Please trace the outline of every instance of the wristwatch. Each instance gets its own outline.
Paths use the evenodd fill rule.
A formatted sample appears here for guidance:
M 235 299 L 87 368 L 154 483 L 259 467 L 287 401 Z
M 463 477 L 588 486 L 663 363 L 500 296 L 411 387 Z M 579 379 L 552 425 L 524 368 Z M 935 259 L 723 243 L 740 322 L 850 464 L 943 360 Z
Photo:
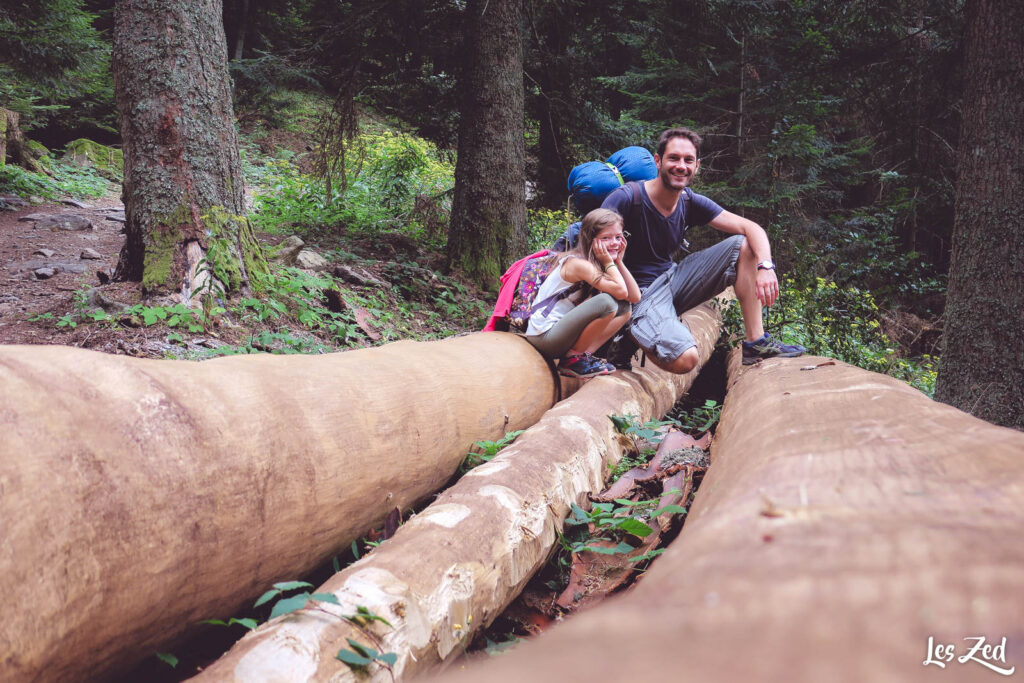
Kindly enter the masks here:
M 775 270 L 776 267 L 773 261 L 769 259 L 769 260 L 760 261 L 756 265 L 756 270 Z

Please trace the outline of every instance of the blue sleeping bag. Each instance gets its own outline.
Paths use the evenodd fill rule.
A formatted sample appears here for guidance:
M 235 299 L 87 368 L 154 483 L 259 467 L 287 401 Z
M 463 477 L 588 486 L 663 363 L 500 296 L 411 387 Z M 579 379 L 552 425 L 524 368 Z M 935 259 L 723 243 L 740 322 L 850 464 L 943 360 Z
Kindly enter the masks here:
M 595 161 L 591 161 L 579 165 L 573 168 L 568 179 L 568 185 L 575 207 L 582 216 L 594 209 L 599 208 L 605 197 L 612 191 L 623 184 L 617 169 L 607 163 Z
M 582 215 L 600 207 L 605 197 L 613 190 L 630 181 L 644 181 L 656 177 L 657 171 L 653 156 L 645 147 L 631 146 L 619 150 L 610 156 L 606 162 L 591 161 L 575 166 L 569 174 L 568 185 L 576 210 Z
M 645 181 L 657 177 L 657 168 L 653 156 L 650 151 L 643 147 L 631 146 L 622 149 L 611 155 L 606 161 L 616 167 L 623 180 L 623 184 L 633 181 Z

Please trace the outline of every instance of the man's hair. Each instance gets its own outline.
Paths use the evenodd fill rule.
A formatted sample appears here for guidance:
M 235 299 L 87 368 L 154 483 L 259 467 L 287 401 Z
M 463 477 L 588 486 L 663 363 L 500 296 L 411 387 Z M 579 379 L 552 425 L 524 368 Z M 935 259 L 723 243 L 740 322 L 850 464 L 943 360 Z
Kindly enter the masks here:
M 668 143 L 672 138 L 681 137 L 688 139 L 694 146 L 699 159 L 700 154 L 701 138 L 696 132 L 684 127 L 676 127 L 664 131 L 660 136 L 657 145 L 657 154 L 659 157 L 663 156 Z

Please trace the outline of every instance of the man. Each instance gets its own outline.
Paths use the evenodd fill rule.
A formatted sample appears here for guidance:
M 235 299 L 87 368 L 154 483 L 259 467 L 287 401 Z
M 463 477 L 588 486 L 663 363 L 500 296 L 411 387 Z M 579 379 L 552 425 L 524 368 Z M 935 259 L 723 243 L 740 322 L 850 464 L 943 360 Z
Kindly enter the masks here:
M 679 374 L 691 371 L 700 362 L 695 340 L 679 314 L 713 297 L 732 284 L 739 300 L 746 331 L 742 352 L 744 364 L 752 364 L 763 358 L 800 356 L 805 350 L 802 346 L 782 344 L 763 331 L 762 306 L 772 306 L 780 292 L 767 234 L 758 224 L 723 209 L 713 201 L 688 189 L 700 166 L 700 136 L 687 128 L 673 128 L 661 133 L 654 159 L 658 170 L 657 177 L 639 184 L 640 202 L 634 200 L 631 186 L 623 186 L 608 195 L 601 206 L 618 211 L 624 218 L 625 231 L 630 235 L 624 261 L 643 291 L 642 300 L 633 308 L 630 334 L 657 367 Z M 714 246 L 691 254 L 676 265 L 670 257 L 681 245 L 686 226 L 705 224 L 732 235 Z

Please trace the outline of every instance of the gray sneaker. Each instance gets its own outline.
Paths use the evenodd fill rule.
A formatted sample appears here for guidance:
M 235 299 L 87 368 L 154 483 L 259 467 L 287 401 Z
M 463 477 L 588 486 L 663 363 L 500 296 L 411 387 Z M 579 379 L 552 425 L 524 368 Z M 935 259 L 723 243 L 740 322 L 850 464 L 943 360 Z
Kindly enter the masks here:
M 750 365 L 764 359 L 776 357 L 797 357 L 803 355 L 806 350 L 803 346 L 786 344 L 773 339 L 770 334 L 766 333 L 762 338 L 754 342 L 742 341 L 742 365 Z

